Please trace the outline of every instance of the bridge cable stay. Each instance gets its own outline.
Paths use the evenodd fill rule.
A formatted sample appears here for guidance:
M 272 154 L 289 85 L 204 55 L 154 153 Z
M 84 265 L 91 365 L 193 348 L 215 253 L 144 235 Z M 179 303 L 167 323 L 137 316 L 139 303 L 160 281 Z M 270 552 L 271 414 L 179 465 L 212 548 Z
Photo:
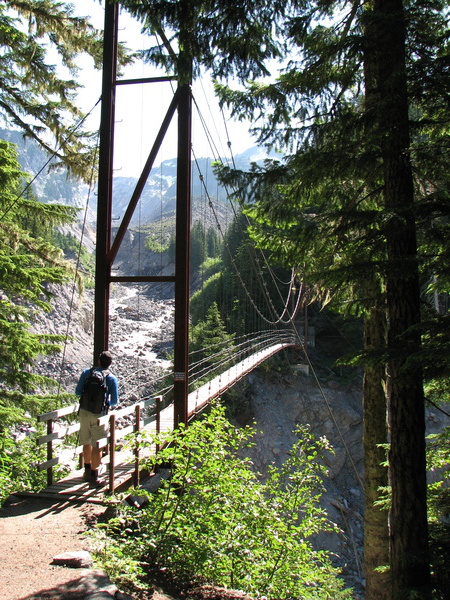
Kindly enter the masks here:
M 138 233 L 139 231 L 138 240 L 138 275 L 142 275 L 141 252 L 141 242 L 140 240 L 142 219 L 142 195 L 140 195 L 138 203 Z M 141 286 L 137 285 L 137 315 L 138 321 L 140 321 L 141 299 Z M 142 116 L 144 111 L 143 107 L 144 103 L 144 99 L 143 86 L 140 86 L 140 109 L 141 117 L 140 121 L 142 124 Z M 140 164 L 142 164 L 143 150 L 143 129 L 141 126 L 140 131 Z M 142 379 L 138 378 L 137 382 L 138 396 L 140 399 L 141 395 Z M 140 353 L 137 354 L 137 369 L 140 370 L 141 362 Z M 143 64 L 141 61 L 141 76 L 143 76 Z M 142 49 L 144 43 L 142 34 L 141 33 Z
M 276 324 L 277 323 L 290 324 L 294 315 L 290 315 L 288 309 L 290 302 L 290 297 L 294 289 L 295 275 L 294 270 L 291 279 L 289 293 L 285 301 L 279 289 L 272 269 L 263 251 L 260 250 L 259 253 L 263 258 L 267 269 L 271 277 L 280 298 L 284 305 L 284 309 L 282 313 L 276 320 L 272 321 L 263 315 L 255 305 L 255 307 L 261 318 L 268 323 Z M 262 271 L 257 254 L 255 253 L 254 257 L 259 269 L 255 271 L 262 287 L 268 289 L 262 275 Z M 270 303 L 270 310 L 276 315 L 277 311 L 268 293 L 266 297 Z M 195 164 L 196 163 L 202 185 L 205 185 L 203 177 L 197 160 L 194 155 Z M 230 258 L 239 279 L 240 276 L 237 271 L 233 258 L 230 252 Z M 300 304 L 300 293 L 297 299 L 296 309 L 292 312 L 295 314 Z M 216 213 L 215 215 L 216 221 L 220 232 L 223 238 L 225 237 L 218 222 Z M 215 156 L 215 160 L 224 164 L 220 156 Z M 201 115 L 201 120 L 204 127 L 207 127 L 205 120 Z M 254 304 L 250 294 L 246 291 L 248 297 L 251 303 Z M 194 102 L 200 114 L 201 112 L 194 97 Z M 237 215 L 234 205 L 230 203 L 235 215 Z M 214 208 L 210 197 L 210 206 L 214 213 Z M 285 315 L 288 315 L 288 320 L 284 319 Z M 210 140 L 211 136 L 209 133 L 208 137 Z M 246 221 L 249 223 L 247 216 Z M 227 190 L 227 186 L 224 187 Z M 227 191 L 227 195 L 230 195 Z
M 261 311 L 254 300 L 244 281 L 233 257 L 230 249 L 226 241 L 225 236 L 211 198 L 207 190 L 205 188 L 205 192 L 207 195 L 209 200 L 209 204 L 215 218 L 217 227 L 221 236 L 228 253 L 235 273 L 250 303 L 262 320 L 268 324 L 272 325 L 276 325 L 280 323 L 289 324 L 292 322 L 292 317 L 287 321 L 283 321 L 279 315 L 276 319 L 272 320 L 266 317 Z M 255 272 L 264 292 L 264 298 L 268 304 L 269 310 L 276 313 L 275 307 L 267 294 L 267 289 L 263 282 L 261 269 L 255 269 Z M 199 163 L 194 155 L 194 162 L 199 170 Z M 290 281 L 290 293 L 292 293 L 293 285 L 293 280 Z M 285 304 L 281 317 L 287 312 L 287 308 Z M 200 179 L 203 186 L 204 184 L 203 175 L 200 174 Z
M 69 311 L 66 330 L 64 338 L 64 344 L 60 367 L 60 373 L 58 382 L 60 390 L 62 384 L 63 368 L 65 363 L 65 359 L 72 317 L 74 302 L 77 278 L 80 270 L 81 254 L 86 227 L 89 204 L 95 181 L 95 168 L 99 147 L 99 135 L 97 135 L 97 142 L 93 158 L 85 206 L 82 226 L 78 246 L 74 277 L 72 285 L 71 299 L 69 305 Z
M 245 292 L 251 304 L 259 314 L 264 318 L 264 317 L 256 304 L 249 291 L 246 284 L 243 279 L 238 269 L 232 256 L 231 257 L 231 261 L 242 288 Z M 216 221 L 219 228 L 220 224 L 218 221 L 217 215 L 213 207 L 212 208 L 213 212 L 216 217 Z M 277 321 L 270 321 L 266 320 L 270 325 L 277 325 Z M 232 255 L 230 249 L 226 246 L 228 252 Z M 277 336 L 279 337 L 280 333 L 278 331 Z M 221 227 L 220 230 L 221 232 Z
M 102 98 L 99 98 L 89 112 L 85 115 L 77 122 L 74 125 L 69 131 L 67 135 L 50 155 L 50 157 L 33 177 L 24 187 L 14 200 L 11 201 L 10 205 L 6 207 L 4 211 L 0 215 L 0 220 L 3 220 L 4 218 L 32 185 L 45 169 L 54 159 L 66 141 L 68 141 L 73 134 L 79 129 L 92 113 L 100 102 Z
M 337 431 L 353 469 L 359 485 L 363 488 L 363 484 L 358 472 L 352 456 L 345 441 L 345 440 L 336 418 L 316 372 L 306 351 L 305 354 L 308 365 L 312 372 L 328 411 Z M 293 321 L 293 317 L 296 311 L 293 311 L 293 315 L 291 315 L 292 323 L 299 339 L 302 339 L 297 330 Z M 240 275 L 238 275 L 241 282 L 244 286 L 245 290 L 245 285 Z M 254 304 L 250 298 L 253 306 L 258 310 Z M 231 142 L 227 145 L 231 148 Z M 234 156 L 232 159 L 234 165 Z M 221 231 L 220 226 L 218 231 Z M 297 307 L 298 305 L 298 299 L 297 300 Z M 247 289 L 246 291 L 248 296 Z
M 295 275 L 294 269 L 292 269 L 292 274 L 290 282 L 288 282 L 290 286 L 289 292 L 286 299 L 285 305 L 285 309 L 279 318 L 280 322 L 287 324 L 294 320 L 300 305 L 301 293 L 298 294 L 296 305 L 290 316 L 288 310 L 291 294 L 294 291 Z M 265 254 L 262 250 L 260 253 L 277 290 L 281 300 L 284 301 L 278 287 L 275 283 L 277 279 L 281 284 L 280 278 L 276 275 L 267 259 Z M 231 147 L 232 145 L 229 137 L 228 128 L 224 113 L 222 107 L 221 112 L 222 118 L 227 135 L 228 141 L 227 145 L 229 149 L 233 168 L 236 169 L 235 159 Z M 247 222 L 250 226 L 250 222 L 246 214 L 244 213 Z M 242 200 L 237 196 L 238 201 L 242 207 Z M 286 322 L 284 319 L 285 314 L 288 314 L 288 319 Z
M 296 306 L 290 315 L 288 309 L 290 302 L 291 296 L 295 288 L 295 280 L 296 276 L 294 268 L 293 270 L 289 284 L 289 289 L 284 306 L 284 312 L 278 317 L 278 321 L 284 324 L 288 324 L 292 322 L 300 305 L 301 297 L 301 293 L 298 294 Z M 272 268 L 264 252 L 261 249 L 260 253 L 264 262 L 281 300 L 283 303 L 283 298 L 276 281 L 277 280 L 281 283 L 280 278 L 277 277 Z M 231 150 L 231 142 L 228 137 L 228 147 L 230 151 L 231 159 L 234 170 L 236 167 L 234 156 Z M 221 112 L 225 128 L 228 136 L 228 129 L 223 111 L 223 109 Z M 243 213 L 248 225 L 250 225 L 250 221 L 247 215 L 243 211 Z M 242 199 L 235 195 L 241 207 L 243 207 Z M 284 319 L 285 315 L 288 315 L 288 320 Z M 265 279 L 263 280 L 264 287 L 266 285 Z M 256 259 L 259 265 L 258 256 L 257 255 Z M 259 267 L 261 272 L 263 270 Z

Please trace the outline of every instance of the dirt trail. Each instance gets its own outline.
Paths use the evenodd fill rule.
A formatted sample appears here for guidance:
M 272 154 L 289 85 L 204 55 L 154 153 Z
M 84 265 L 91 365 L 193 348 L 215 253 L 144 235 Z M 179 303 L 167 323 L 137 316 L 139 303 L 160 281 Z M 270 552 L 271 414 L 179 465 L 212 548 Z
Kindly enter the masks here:
M 0 509 L 0 600 L 50 599 L 55 600 L 80 600 L 85 597 L 86 579 L 95 576 L 95 572 L 52 565 L 52 560 L 55 555 L 68 551 L 89 550 L 90 544 L 86 532 L 105 510 L 103 506 L 90 504 L 78 505 L 34 498 L 19 498 Z

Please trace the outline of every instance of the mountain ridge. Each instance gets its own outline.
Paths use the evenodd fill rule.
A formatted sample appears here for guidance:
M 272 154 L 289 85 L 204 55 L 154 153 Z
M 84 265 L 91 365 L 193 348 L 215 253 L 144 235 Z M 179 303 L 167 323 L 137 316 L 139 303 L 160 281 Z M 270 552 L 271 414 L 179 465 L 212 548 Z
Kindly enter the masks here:
M 41 148 L 35 140 L 24 137 L 20 131 L 0 129 L 0 138 L 17 145 L 19 163 L 23 170 L 31 176 L 33 189 L 38 199 L 45 203 L 57 203 L 70 205 L 87 212 L 87 221 L 92 224 L 96 221 L 96 189 L 92 190 L 88 185 L 70 176 L 64 167 L 52 167 L 48 152 Z M 152 168 L 141 195 L 141 201 L 131 220 L 131 226 L 136 227 L 168 216 L 175 209 L 177 158 L 163 160 L 160 164 Z M 213 167 L 214 158 L 202 157 L 192 162 L 192 191 L 193 205 L 211 200 L 220 210 L 221 218 L 228 213 L 228 197 L 227 190 L 217 182 Z M 115 227 L 124 214 L 139 177 L 129 177 L 113 176 L 113 218 Z M 252 161 L 260 161 L 268 156 L 261 148 L 255 146 L 235 156 L 232 160 L 221 159 L 227 164 L 233 164 L 236 169 L 246 170 Z M 206 188 L 215 191 L 209 193 Z

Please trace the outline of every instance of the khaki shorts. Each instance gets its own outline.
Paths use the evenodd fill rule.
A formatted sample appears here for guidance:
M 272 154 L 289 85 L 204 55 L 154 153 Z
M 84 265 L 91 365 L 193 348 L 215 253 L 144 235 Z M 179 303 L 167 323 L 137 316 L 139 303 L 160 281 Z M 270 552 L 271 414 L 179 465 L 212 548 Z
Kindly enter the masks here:
M 107 429 L 106 425 L 98 426 L 98 419 L 100 415 L 96 415 L 84 409 L 80 409 L 79 413 L 80 431 L 80 444 L 83 445 L 95 444 L 99 440 L 107 436 Z

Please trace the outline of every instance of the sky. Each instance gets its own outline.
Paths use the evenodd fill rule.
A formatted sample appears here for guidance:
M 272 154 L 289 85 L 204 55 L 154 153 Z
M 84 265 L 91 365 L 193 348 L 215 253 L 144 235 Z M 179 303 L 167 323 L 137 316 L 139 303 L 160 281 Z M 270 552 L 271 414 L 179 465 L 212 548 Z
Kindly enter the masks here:
M 118 86 L 116 93 L 116 119 L 114 153 L 114 168 L 115 176 L 139 176 L 172 98 L 174 82 Z M 228 113 L 224 116 L 220 110 L 209 78 L 205 77 L 193 83 L 193 94 L 202 118 L 194 106 L 193 123 L 192 146 L 195 158 L 214 156 L 202 122 L 203 120 L 221 157 L 230 157 L 230 152 L 235 155 L 255 146 L 255 142 L 248 132 L 249 124 L 232 120 Z M 79 79 L 84 87 L 79 94 L 79 104 L 86 113 L 92 110 L 101 95 L 101 72 L 95 70 L 89 57 L 78 61 L 81 68 Z M 152 43 L 151 39 L 141 34 L 139 23 L 135 22 L 122 10 L 119 19 L 119 41 L 133 49 L 143 49 Z M 94 26 L 103 29 L 104 9 L 97 0 L 76 0 L 76 14 L 83 16 L 89 15 Z M 154 165 L 164 160 L 176 157 L 176 132 L 177 120 L 175 115 Z M 127 79 L 167 75 L 141 62 L 125 69 L 121 78 Z M 92 130 L 98 129 L 100 117 L 100 103 L 94 110 L 86 123 L 87 127 Z M 228 148 L 228 138 L 232 146 Z

